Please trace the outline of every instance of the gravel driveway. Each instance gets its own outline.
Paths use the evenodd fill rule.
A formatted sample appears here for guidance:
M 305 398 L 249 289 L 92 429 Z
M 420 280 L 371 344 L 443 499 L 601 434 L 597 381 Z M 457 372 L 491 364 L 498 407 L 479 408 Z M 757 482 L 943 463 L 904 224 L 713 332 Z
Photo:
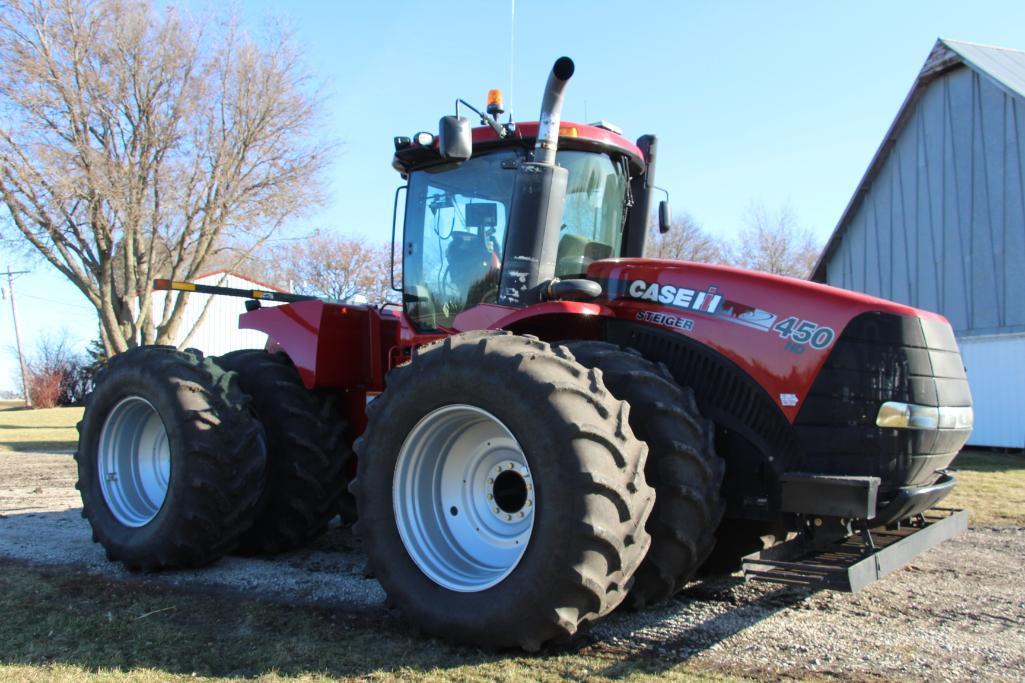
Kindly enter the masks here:
M 1025 680 L 1025 528 L 974 528 L 917 559 L 914 564 L 857 594 L 806 591 L 765 584 L 746 584 L 736 576 L 695 583 L 666 607 L 637 614 L 615 614 L 601 622 L 589 637 L 590 647 L 616 655 L 616 659 L 638 657 L 670 667 L 684 659 L 711 670 L 763 679 L 787 677 L 941 680 Z M 0 556 L 42 564 L 71 566 L 82 571 L 130 580 L 139 580 L 105 559 L 102 549 L 90 541 L 90 528 L 81 517 L 72 458 L 66 454 L 31 454 L 0 451 Z M 229 557 L 204 570 L 167 572 L 156 577 L 171 584 L 242 590 L 278 601 L 331 603 L 349 611 L 383 611 L 384 594 L 375 581 L 362 576 L 364 561 L 356 542 L 344 528 L 334 528 L 312 548 L 266 560 Z

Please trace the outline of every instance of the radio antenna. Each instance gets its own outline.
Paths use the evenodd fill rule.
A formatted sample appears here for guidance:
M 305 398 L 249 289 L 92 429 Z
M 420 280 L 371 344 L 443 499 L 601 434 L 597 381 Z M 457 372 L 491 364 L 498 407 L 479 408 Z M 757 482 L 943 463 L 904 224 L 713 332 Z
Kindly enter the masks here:
M 511 4 L 510 24 L 509 65 L 509 121 L 513 123 L 513 117 L 514 89 L 513 85 L 514 79 L 514 56 L 515 16 L 515 0 L 510 0 Z

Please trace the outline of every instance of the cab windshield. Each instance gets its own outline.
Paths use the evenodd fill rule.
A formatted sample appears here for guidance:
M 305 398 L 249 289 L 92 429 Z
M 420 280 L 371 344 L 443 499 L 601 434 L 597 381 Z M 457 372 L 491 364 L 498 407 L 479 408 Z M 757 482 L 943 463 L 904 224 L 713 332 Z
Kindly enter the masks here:
M 450 326 L 458 312 L 478 304 L 496 302 L 516 168 L 525 157 L 522 149 L 506 149 L 476 156 L 458 165 L 440 165 L 412 172 L 410 176 L 404 226 L 403 280 L 405 312 L 419 330 L 431 330 Z M 567 195 L 557 254 L 556 277 L 582 276 L 591 261 L 619 256 L 625 217 L 627 178 L 623 165 L 600 153 L 566 150 L 558 152 L 556 162 L 569 171 Z

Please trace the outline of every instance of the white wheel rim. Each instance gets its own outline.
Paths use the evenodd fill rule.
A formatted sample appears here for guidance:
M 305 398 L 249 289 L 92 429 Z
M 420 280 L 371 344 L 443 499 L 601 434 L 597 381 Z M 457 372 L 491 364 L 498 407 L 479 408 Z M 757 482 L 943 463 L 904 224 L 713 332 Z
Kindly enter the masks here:
M 129 527 L 143 527 L 154 519 L 166 500 L 170 479 L 171 459 L 167 433 L 159 415 L 150 403 L 142 398 L 134 396 L 121 400 L 108 414 L 101 430 L 97 459 L 97 470 L 101 491 L 109 510 L 118 522 Z
M 516 568 L 528 544 L 534 523 L 535 495 L 528 463 L 517 440 L 500 420 L 485 410 L 462 403 L 438 408 L 421 419 L 404 440 L 398 456 L 393 479 L 393 507 L 399 534 L 408 554 L 423 573 L 440 586 L 459 592 L 478 592 L 498 584 Z

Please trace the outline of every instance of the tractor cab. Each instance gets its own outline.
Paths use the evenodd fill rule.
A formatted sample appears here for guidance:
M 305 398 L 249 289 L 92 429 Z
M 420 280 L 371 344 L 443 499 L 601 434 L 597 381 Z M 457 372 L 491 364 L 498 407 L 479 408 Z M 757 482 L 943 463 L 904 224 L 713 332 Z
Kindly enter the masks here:
M 590 125 L 556 122 L 557 146 L 553 163 L 539 163 L 536 151 L 541 123 L 499 124 L 491 117 L 502 112 L 491 91 L 488 114 L 477 112 L 486 125 L 470 129 L 465 119 L 443 117 L 440 136 L 425 133 L 395 139 L 394 167 L 406 178 L 402 243 L 402 287 L 405 315 L 420 332 L 449 329 L 458 313 L 483 303 L 519 307 L 542 300 L 545 283 L 584 278 L 590 264 L 600 260 L 643 254 L 654 167 L 655 137 L 645 135 L 634 145 L 605 121 Z
M 409 171 L 404 218 L 402 286 L 407 317 L 421 330 L 447 328 L 458 313 L 477 304 L 498 302 L 517 169 L 530 158 L 528 148 L 518 142 L 494 147 L 459 163 L 443 161 Z M 555 162 L 569 173 L 555 256 L 554 278 L 583 278 L 591 262 L 626 255 L 624 240 L 632 199 L 630 188 L 630 163 L 625 155 L 603 151 L 560 149 Z

